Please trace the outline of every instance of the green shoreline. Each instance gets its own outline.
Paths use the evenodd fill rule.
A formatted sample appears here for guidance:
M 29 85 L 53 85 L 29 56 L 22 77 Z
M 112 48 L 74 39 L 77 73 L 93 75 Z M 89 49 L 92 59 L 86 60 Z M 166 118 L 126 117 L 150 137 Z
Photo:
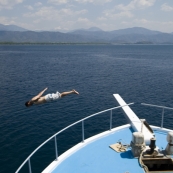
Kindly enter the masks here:
M 89 45 L 87 44 L 93 45 L 97 45 L 95 44 L 100 45 L 108 45 L 109 44 L 110 45 L 112 43 L 57 43 L 43 42 L 0 42 L 0 45 L 8 44 L 12 45 L 10 44 L 24 45 L 28 44 L 31 45 L 29 44 L 34 45 L 46 45 L 44 44 L 48 45 L 46 44 L 55 45 L 70 45 L 68 44 L 73 45 Z
M 58 43 L 44 42 L 0 42 L 0 45 L 173 45 L 173 43 L 160 43 L 156 44 L 151 42 L 145 42 L 129 43 L 96 43 L 98 42 L 94 43 L 95 42 L 91 43 L 93 42 L 79 43 L 67 43 L 69 42 L 60 43 L 56 42 Z

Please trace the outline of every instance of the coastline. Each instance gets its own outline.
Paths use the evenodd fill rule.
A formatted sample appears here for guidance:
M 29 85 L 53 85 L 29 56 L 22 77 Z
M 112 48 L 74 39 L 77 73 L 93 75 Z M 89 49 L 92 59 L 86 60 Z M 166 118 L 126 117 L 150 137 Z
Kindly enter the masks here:
M 97 43 L 92 42 L 80 43 L 81 42 L 77 43 L 61 42 L 55 42 L 57 43 L 51 42 L 0 42 L 0 45 L 173 45 L 173 43 L 159 43 L 161 44 L 157 43 L 157 44 L 150 42 L 144 42 L 128 43 L 105 43 L 107 42 L 103 43 L 105 42 L 101 43 L 99 43 L 95 42 Z

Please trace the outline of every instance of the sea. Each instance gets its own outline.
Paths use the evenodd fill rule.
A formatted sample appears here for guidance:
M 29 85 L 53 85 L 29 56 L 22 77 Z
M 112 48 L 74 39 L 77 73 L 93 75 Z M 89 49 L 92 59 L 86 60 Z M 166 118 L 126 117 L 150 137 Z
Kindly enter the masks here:
M 118 106 L 113 95 L 117 93 L 128 103 L 134 103 L 131 107 L 134 112 L 142 119 L 146 119 L 148 123 L 152 125 L 161 126 L 162 109 L 158 108 L 144 106 L 140 103 L 145 103 L 169 107 L 173 108 L 173 45 L 90 45 L 78 45 L 66 44 L 58 45 L 42 44 L 29 45 L 0 45 L 0 173 L 14 173 L 22 163 L 37 147 L 54 134 L 69 125 L 83 118 L 106 109 Z M 56 158 L 55 153 L 55 141 L 51 140 L 46 144 L 33 155 L 31 159 L 32 173 L 40 172 Z M 69 148 L 82 141 L 82 126 L 80 122 L 57 136 L 58 155 L 60 155 Z M 25 102 L 31 98 L 48 86 L 48 90 L 43 94 L 53 93 L 57 91 L 62 92 L 68 91 L 75 89 L 80 93 L 79 95 L 73 94 L 67 96 L 56 101 L 30 107 L 25 107 Z M 85 138 L 89 137 L 109 129 L 110 112 L 106 112 L 89 119 L 84 122 L 85 128 Z M 127 123 L 125 118 L 121 110 L 118 109 L 113 111 L 113 127 L 119 126 Z M 173 110 L 165 110 L 163 127 L 173 129 Z M 27 173 L 29 171 L 27 162 L 20 172 Z M 130 144 L 130 141 L 125 142 Z

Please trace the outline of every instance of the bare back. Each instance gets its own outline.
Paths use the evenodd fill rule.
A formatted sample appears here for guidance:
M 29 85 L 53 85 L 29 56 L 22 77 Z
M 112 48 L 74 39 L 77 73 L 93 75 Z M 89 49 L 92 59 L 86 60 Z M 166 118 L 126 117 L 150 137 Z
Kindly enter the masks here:
M 34 104 L 41 104 L 46 102 L 45 97 L 46 96 L 43 96 L 38 99 L 39 100 L 34 101 Z

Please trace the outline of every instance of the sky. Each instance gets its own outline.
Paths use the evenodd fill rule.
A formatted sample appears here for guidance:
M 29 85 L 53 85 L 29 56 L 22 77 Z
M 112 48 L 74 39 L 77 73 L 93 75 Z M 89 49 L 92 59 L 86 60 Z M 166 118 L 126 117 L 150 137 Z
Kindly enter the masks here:
M 168 33 L 173 33 L 173 0 L 37 0 L 0 0 L 0 24 L 8 25 L 10 24 L 19 26 L 29 30 L 41 30 L 52 31 L 57 30 L 67 32 L 72 30 L 81 29 L 87 29 L 91 27 L 97 27 L 105 31 L 110 31 L 127 28 L 138 27 L 143 27 L 151 30 L 155 30 Z

